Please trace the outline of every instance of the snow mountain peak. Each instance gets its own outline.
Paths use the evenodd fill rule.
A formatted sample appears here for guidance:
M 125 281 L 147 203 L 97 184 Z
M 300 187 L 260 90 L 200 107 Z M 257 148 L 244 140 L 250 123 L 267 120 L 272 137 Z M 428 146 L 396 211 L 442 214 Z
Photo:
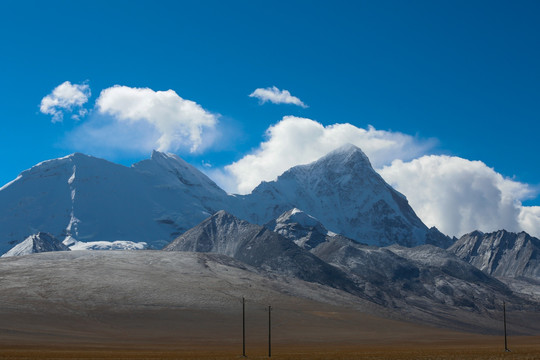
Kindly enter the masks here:
M 210 178 L 175 154 L 160 152 L 154 149 L 150 159 L 144 160 L 132 165 L 132 167 L 138 171 L 155 177 L 159 173 L 158 180 L 162 182 L 166 179 L 170 186 L 194 188 L 204 188 L 210 191 L 209 195 L 217 197 L 222 197 L 227 194 L 213 182 Z
M 365 153 L 358 147 L 350 143 L 349 143 L 337 148 L 321 158 L 320 160 L 324 160 L 329 161 L 336 163 L 346 163 L 358 165 L 362 165 L 371 167 L 371 163 L 369 159 Z
M 50 233 L 62 241 L 69 237 L 73 238 L 73 243 L 95 241 L 125 244 L 131 243 L 136 247 L 162 248 L 175 237 L 212 214 L 216 209 L 225 208 L 223 203 L 228 195 L 205 175 L 175 155 L 155 152 L 152 159 L 145 160 L 128 167 L 79 153 L 72 154 L 62 158 L 44 161 L 23 172 L 0 191 L 0 239 L 0 254 L 5 252 L 31 235 L 39 231 Z M 102 248 L 109 247 L 103 243 Z
M 296 166 L 285 172 L 274 181 L 261 183 L 251 194 L 245 197 L 247 204 L 243 207 L 247 210 L 243 217 L 254 223 L 266 223 L 292 208 L 299 208 L 322 222 L 327 229 L 363 243 L 382 246 L 396 243 L 406 246 L 412 246 L 427 243 L 429 230 L 416 215 L 403 195 L 392 188 L 372 167 L 366 155 L 356 146 L 348 144 L 329 153 L 313 163 Z
M 335 179 L 335 185 L 345 185 L 350 181 L 352 177 L 362 177 L 371 182 L 380 182 L 385 183 L 383 179 L 372 167 L 368 158 L 361 149 L 351 144 L 347 144 L 338 148 L 317 160 L 309 164 L 296 166 L 283 173 L 279 178 L 302 177 L 310 177 L 310 181 L 316 180 L 315 177 L 323 177 L 329 182 Z
M 188 163 L 175 154 L 171 153 L 161 152 L 157 150 L 153 150 L 150 159 L 151 160 L 155 162 L 162 164 L 160 165 L 165 165 L 169 164 L 169 166 L 173 164 L 182 165 L 182 166 L 191 167 Z
M 22 242 L 13 247 L 10 251 L 9 251 L 1 256 L 3 257 L 20 256 L 35 253 L 57 251 L 69 251 L 70 249 L 57 239 L 50 234 L 42 232 L 38 232 L 37 234 L 34 234 L 28 237 Z

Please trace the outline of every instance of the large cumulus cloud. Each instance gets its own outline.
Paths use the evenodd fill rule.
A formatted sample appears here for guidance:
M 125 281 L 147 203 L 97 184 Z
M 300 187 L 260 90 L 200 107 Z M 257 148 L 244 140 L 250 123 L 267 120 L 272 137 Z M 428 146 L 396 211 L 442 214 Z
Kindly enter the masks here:
M 407 162 L 397 160 L 379 170 L 383 178 L 398 190 L 406 195 L 412 207 L 428 226 L 436 226 L 443 232 L 450 235 L 458 236 L 474 230 L 489 231 L 504 229 L 511 231 L 526 230 L 539 235 L 537 226 L 540 212 L 523 206 L 521 201 L 535 195 L 535 190 L 528 185 L 506 178 L 480 161 L 472 161 L 457 157 L 429 155 Z
M 115 86 L 102 91 L 96 103 L 96 107 L 100 113 L 112 115 L 118 121 L 123 122 L 127 126 L 138 123 L 145 123 L 151 125 L 159 136 L 156 140 L 157 149 L 163 151 L 167 150 L 174 151 L 184 146 L 189 146 L 190 151 L 195 151 L 202 143 L 202 133 L 204 128 L 213 128 L 217 122 L 215 115 L 205 111 L 198 103 L 181 98 L 174 90 L 157 91 L 147 88 L 133 88 L 125 86 Z
M 148 154 L 154 149 L 173 152 L 184 151 L 196 152 L 202 150 L 211 144 L 215 135 L 215 127 L 218 121 L 217 115 L 209 112 L 193 101 L 181 98 L 174 90 L 160 91 L 155 91 L 149 88 L 135 88 L 119 85 L 102 90 L 96 102 L 94 112 L 89 120 L 74 129 L 68 136 L 66 141 L 70 147 L 80 151 L 86 151 L 105 156 L 114 153 L 129 153 Z

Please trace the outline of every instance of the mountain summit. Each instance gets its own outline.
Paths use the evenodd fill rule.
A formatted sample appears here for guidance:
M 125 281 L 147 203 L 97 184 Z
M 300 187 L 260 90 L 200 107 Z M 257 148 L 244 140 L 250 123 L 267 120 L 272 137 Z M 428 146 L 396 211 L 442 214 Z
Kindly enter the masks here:
M 441 246 L 449 245 L 445 236 L 437 232 L 430 231 L 417 216 L 409 205 L 405 196 L 395 190 L 373 169 L 367 156 L 356 146 L 347 144 L 331 152 L 313 163 L 293 167 L 271 182 L 263 182 L 249 195 L 244 197 L 245 218 L 256 223 L 266 223 L 293 208 L 298 208 L 316 218 L 328 229 L 363 243 L 382 246 L 396 243 L 406 246 L 413 246 L 426 243 L 431 243 Z
M 224 206 L 227 194 L 205 175 L 175 155 L 154 152 L 151 159 L 145 160 L 128 167 L 112 163 L 105 160 L 77 153 L 61 158 L 42 162 L 23 172 L 13 181 L 0 189 L 0 254 L 5 252 L 28 236 L 40 231 L 49 233 L 60 240 L 68 239 L 85 242 L 100 241 L 111 242 L 128 240 L 137 243 L 146 243 L 152 248 L 161 248 L 177 236 Z

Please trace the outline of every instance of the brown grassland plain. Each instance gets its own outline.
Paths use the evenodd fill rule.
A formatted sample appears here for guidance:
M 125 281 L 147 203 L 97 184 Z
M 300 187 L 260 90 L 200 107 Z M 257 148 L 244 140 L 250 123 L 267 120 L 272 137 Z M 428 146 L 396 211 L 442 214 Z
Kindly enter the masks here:
M 0 327 L 0 359 L 242 359 L 241 327 L 237 314 L 231 315 L 208 312 L 160 312 L 105 316 L 75 319 L 60 316 L 36 318 L 36 323 L 18 316 L 20 322 L 4 317 L 12 325 Z M 511 352 L 505 352 L 502 335 L 483 335 L 447 330 L 401 321 L 382 318 L 359 312 L 347 312 L 340 309 L 328 308 L 323 311 L 276 311 L 272 328 L 272 358 L 279 359 L 477 359 L 540 359 L 540 336 L 513 336 L 508 339 Z M 248 359 L 268 359 L 266 314 L 262 308 L 247 321 L 246 354 Z
M 274 344 L 272 358 L 289 360 L 298 359 L 344 359 L 466 359 L 540 359 L 540 351 L 539 338 L 521 338 L 515 340 L 512 352 L 504 352 L 500 345 L 492 339 L 486 339 L 475 342 L 454 344 L 390 345 L 385 347 L 379 346 L 336 344 L 289 345 L 285 344 Z M 1 359 L 195 359 L 241 359 L 241 349 L 224 344 L 217 350 L 217 344 L 210 345 L 201 343 L 199 349 L 195 349 L 197 344 L 191 344 L 183 348 L 178 348 L 166 346 L 160 348 L 137 346 L 131 348 L 113 347 L 55 347 L 13 347 L 3 348 L 0 352 Z M 248 359 L 268 359 L 265 346 L 257 346 L 246 354 Z
M 136 252 L 73 252 L 46 253 L 17 258 L 0 259 L 0 359 L 242 359 L 242 297 L 246 296 L 246 354 L 249 359 L 268 359 L 268 304 L 272 304 L 272 358 L 281 359 L 540 359 L 540 336 L 530 336 L 540 334 L 540 317 L 535 309 L 525 312 L 510 308 L 508 313 L 509 353 L 504 352 L 502 312 L 487 313 L 460 310 L 441 312 L 440 308 L 416 308 L 416 315 L 408 308 L 392 311 L 339 290 L 288 278 L 266 276 L 241 266 L 223 257 L 190 253 Z M 425 319 L 417 316 L 421 310 L 426 313 Z

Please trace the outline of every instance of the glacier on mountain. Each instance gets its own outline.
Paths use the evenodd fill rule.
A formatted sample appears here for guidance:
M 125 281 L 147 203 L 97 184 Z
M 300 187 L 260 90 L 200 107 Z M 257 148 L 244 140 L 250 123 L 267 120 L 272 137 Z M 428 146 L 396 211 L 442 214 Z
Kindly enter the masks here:
M 0 196 L 0 252 L 3 253 L 29 235 L 39 231 L 47 232 L 60 239 L 75 239 L 81 247 L 80 242 L 113 242 L 123 241 L 131 247 L 136 243 L 147 243 L 148 247 L 158 249 L 169 243 L 172 239 L 224 206 L 227 194 L 202 173 L 175 155 L 154 152 L 151 158 L 127 167 L 82 154 L 77 153 L 61 158 L 43 162 L 21 173 L 17 179 L 3 187 Z

